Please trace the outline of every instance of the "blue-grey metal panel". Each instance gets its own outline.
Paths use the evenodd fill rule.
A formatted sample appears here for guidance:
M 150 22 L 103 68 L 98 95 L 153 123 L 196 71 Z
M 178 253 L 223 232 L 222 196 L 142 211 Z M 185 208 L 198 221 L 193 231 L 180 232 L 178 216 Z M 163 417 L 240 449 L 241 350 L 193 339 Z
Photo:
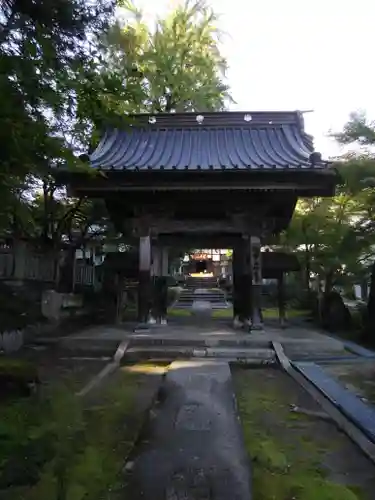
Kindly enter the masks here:
M 362 401 L 325 372 L 323 368 L 314 363 L 308 362 L 297 362 L 292 364 L 309 380 L 332 402 L 366 434 L 369 439 L 375 443 L 375 409 Z

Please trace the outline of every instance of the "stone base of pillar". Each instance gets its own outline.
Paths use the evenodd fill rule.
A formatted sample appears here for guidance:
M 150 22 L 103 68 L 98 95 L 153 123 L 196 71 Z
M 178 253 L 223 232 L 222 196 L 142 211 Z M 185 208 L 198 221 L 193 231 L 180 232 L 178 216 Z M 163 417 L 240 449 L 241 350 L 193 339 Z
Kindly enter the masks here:
M 264 329 L 264 325 L 261 323 L 255 324 L 253 323 L 250 328 L 253 331 L 263 331 Z
M 168 300 L 168 295 L 167 278 L 164 276 L 156 276 L 154 283 L 154 315 L 157 322 L 164 325 L 166 324 Z
M 242 288 L 241 286 L 242 300 L 241 317 L 243 324 L 243 326 L 246 331 L 250 331 L 252 323 L 252 294 L 251 290 L 252 286 L 252 282 L 251 275 L 246 274 L 242 276 Z
M 151 279 L 149 271 L 140 271 L 139 274 L 138 297 L 138 320 L 140 323 L 147 324 L 150 318 L 151 303 L 152 291 L 152 286 Z
M 261 285 L 254 285 L 253 283 L 252 288 L 252 330 L 263 330 L 263 320 L 261 310 Z
M 233 321 L 233 328 L 236 329 L 241 329 L 243 327 L 243 323 L 240 319 L 238 315 L 235 315 Z

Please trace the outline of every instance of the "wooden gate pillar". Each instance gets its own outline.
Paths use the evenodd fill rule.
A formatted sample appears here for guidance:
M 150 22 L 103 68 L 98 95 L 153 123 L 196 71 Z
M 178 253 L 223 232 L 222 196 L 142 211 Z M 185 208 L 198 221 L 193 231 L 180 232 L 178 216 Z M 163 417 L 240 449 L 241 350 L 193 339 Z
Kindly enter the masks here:
M 161 310 L 161 324 L 167 324 L 168 295 L 168 288 L 169 266 L 169 252 L 167 247 L 162 247 L 161 260 L 162 279 Z
M 233 278 L 232 283 L 232 292 L 233 314 L 233 325 L 236 329 L 242 326 L 241 318 L 243 317 L 242 311 L 242 296 L 241 291 L 242 275 L 243 271 L 242 267 L 243 259 L 243 248 L 241 244 L 237 244 L 233 249 L 232 262 L 232 274 Z
M 150 234 L 139 237 L 139 273 L 138 296 L 138 321 L 141 323 L 148 323 L 150 317 L 150 313 L 152 300 L 151 262 L 151 245 Z
M 251 239 L 249 236 L 245 236 L 243 240 L 244 249 L 243 274 L 242 300 L 243 306 L 243 321 L 245 329 L 249 330 L 251 328 L 252 320 L 252 276 L 251 253 Z
M 233 305 L 234 327 L 249 327 L 251 316 L 251 277 L 250 258 L 249 239 L 244 239 L 237 244 L 233 250 L 232 266 L 233 272 Z
M 260 238 L 256 236 L 252 236 L 250 241 L 251 253 L 252 286 L 252 329 L 262 329 L 263 327 L 262 309 L 261 305 L 262 293 L 262 280 L 261 257 L 261 245 Z
M 151 250 L 151 292 L 152 296 L 151 301 L 151 310 L 148 322 L 150 324 L 155 324 L 158 322 L 160 314 L 159 313 L 158 281 L 160 277 L 161 271 L 161 252 L 157 242 L 153 242 Z
M 153 265 L 154 275 L 154 317 L 156 321 L 161 324 L 167 324 L 168 288 L 168 248 L 156 247 L 154 253 L 154 261 Z

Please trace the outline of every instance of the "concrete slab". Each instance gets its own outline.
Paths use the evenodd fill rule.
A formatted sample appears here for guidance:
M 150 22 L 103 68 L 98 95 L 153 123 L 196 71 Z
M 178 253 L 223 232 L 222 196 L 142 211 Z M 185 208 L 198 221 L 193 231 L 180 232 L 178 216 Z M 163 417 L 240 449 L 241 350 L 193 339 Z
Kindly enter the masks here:
M 277 341 L 281 343 L 288 356 L 294 359 L 303 359 L 307 357 L 336 356 L 345 356 L 349 354 L 345 349 L 343 342 L 310 329 L 295 329 L 285 330 L 274 328 L 267 328 L 261 332 L 257 331 L 249 333 L 236 331 L 224 323 L 212 321 L 206 324 L 201 323 L 195 326 L 191 324 L 182 325 L 170 323 L 165 329 L 160 329 L 155 333 L 133 336 L 131 341 L 138 345 L 153 345 L 157 344 L 162 345 L 197 346 L 214 347 L 233 347 L 266 348 L 270 347 L 272 341 Z
M 167 325 L 152 325 L 148 330 L 134 331 L 134 325 L 108 326 L 102 325 L 85 329 L 76 334 L 59 339 L 59 346 L 80 355 L 91 354 L 94 350 L 96 354 L 111 355 L 119 343 L 126 339 L 130 339 L 133 347 L 147 347 L 160 346 L 180 348 L 204 348 L 211 349 L 236 348 L 240 350 L 249 348 L 254 349 L 269 349 L 272 341 L 280 342 L 288 356 L 294 360 L 335 358 L 340 356 L 345 357 L 352 354 L 345 349 L 345 343 L 337 338 L 333 338 L 309 327 L 291 327 L 285 330 L 271 326 L 266 326 L 264 331 L 247 332 L 234 330 L 227 321 L 205 318 L 196 318 L 192 320 L 183 318 L 178 321 L 171 320 Z
M 165 398 L 150 425 L 149 436 L 144 448 L 136 458 L 131 479 L 133 500 L 175 500 L 180 499 L 211 500 L 251 500 L 251 488 L 250 465 L 243 442 L 241 429 L 235 407 L 229 365 L 224 362 L 201 360 L 185 362 L 181 361 L 173 363 L 166 377 L 164 389 Z
M 91 340 L 117 340 L 121 341 L 131 334 L 133 329 L 131 326 L 127 327 L 123 326 L 103 325 L 99 325 L 87 328 L 86 328 L 75 334 L 59 339 L 62 340 L 74 340 L 78 339 Z

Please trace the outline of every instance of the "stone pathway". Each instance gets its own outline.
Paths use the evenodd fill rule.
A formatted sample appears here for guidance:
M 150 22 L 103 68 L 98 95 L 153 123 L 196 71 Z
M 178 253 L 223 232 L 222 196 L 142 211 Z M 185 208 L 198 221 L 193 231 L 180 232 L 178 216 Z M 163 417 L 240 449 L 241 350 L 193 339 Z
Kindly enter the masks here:
M 165 397 L 157 410 L 147 432 L 147 440 L 135 461 L 130 480 L 130 497 L 135 500 L 229 500 L 251 500 L 251 483 L 249 462 L 243 442 L 242 433 L 235 409 L 230 370 L 227 363 L 203 360 L 196 360 L 192 362 L 173 362 L 165 380 L 164 392 Z
M 375 432 L 372 424 L 373 414 L 363 410 L 364 404 L 358 404 L 355 396 L 341 390 L 339 383 L 330 378 L 328 367 L 334 363 L 338 367 L 350 361 L 353 365 L 362 362 L 375 363 L 374 353 L 325 334 L 310 326 L 290 325 L 286 330 L 267 324 L 265 330 L 249 333 L 234 331 L 227 321 L 219 320 L 204 321 L 198 317 L 173 319 L 167 326 L 155 326 L 141 333 L 135 333 L 131 328 L 103 326 L 88 329 L 60 341 L 60 347 L 84 353 L 113 351 L 121 341 L 129 340 L 128 360 L 164 357 L 169 360 L 189 358 L 184 361 L 173 361 L 166 376 L 161 401 L 152 411 L 146 438 L 138 449 L 129 477 L 130 498 L 137 500 L 166 500 L 251 499 L 250 465 L 244 448 L 241 431 L 235 407 L 228 361 L 242 359 L 258 364 L 276 362 L 273 348 L 274 342 L 281 344 L 285 353 L 296 365 L 303 366 L 306 372 L 305 376 L 315 382 L 319 390 L 333 392 L 327 395 L 350 407 L 347 413 L 353 421 L 359 421 L 369 437 Z

